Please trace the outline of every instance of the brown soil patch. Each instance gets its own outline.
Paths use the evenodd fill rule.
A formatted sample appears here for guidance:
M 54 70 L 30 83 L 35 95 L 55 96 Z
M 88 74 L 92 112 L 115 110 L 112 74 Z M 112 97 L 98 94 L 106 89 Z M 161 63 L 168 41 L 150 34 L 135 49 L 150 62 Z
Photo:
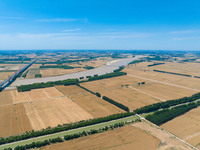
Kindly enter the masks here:
M 143 131 L 134 127 L 129 126 L 125 126 L 127 127 L 124 127 L 101 133 L 84 137 L 77 139 L 69 141 L 59 144 L 55 144 L 42 148 L 45 150 L 53 150 L 57 149 L 61 150 L 70 149 L 76 150 L 81 149 L 87 150 L 96 149 L 101 150 L 99 149 L 119 150 L 123 149 L 126 150 L 153 150 L 157 149 L 158 143 L 159 145 L 159 140 Z
M 13 135 L 20 134 L 24 133 L 24 132 L 32 130 L 28 117 L 26 115 L 24 107 L 22 104 L 15 104 L 17 105 L 0 106 L 0 137 L 4 137 Z
M 13 102 L 12 96 L 10 92 L 10 91 L 5 90 L 1 92 L 0 93 L 0 107 L 2 105 L 6 105 L 14 103 Z
M 77 122 L 75 121 L 85 120 L 93 118 L 93 117 L 80 107 L 71 100 L 66 97 L 61 97 L 63 98 L 58 98 L 45 100 L 41 101 L 35 101 L 27 103 L 24 104 L 26 111 L 27 114 L 30 120 L 32 126 L 34 130 L 39 130 L 43 128 L 47 128 L 48 126 L 52 127 L 66 123 Z
M 162 125 L 161 127 L 180 137 L 193 145 L 198 147 L 199 149 L 200 147 L 200 127 L 200 121 L 199 117 L 200 113 L 200 109 L 199 107 L 197 108 L 192 110 L 183 115 L 180 116 Z

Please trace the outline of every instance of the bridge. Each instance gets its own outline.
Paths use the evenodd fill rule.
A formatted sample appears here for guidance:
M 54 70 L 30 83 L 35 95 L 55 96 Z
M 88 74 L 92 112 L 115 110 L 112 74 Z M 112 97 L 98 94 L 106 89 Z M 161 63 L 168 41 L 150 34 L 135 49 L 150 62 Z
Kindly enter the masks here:
M 6 87 L 12 83 L 14 81 L 15 81 L 16 78 L 26 70 L 34 63 L 39 59 L 37 59 L 28 64 L 24 67 L 21 69 L 20 69 L 7 79 L 0 83 L 0 91 L 1 91 Z

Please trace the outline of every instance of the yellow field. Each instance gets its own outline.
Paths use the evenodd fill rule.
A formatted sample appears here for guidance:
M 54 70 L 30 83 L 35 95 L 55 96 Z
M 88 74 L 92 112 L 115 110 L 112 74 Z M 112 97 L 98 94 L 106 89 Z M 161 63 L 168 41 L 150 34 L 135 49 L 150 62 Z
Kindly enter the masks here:
M 125 127 L 119 128 L 114 130 L 101 133 L 84 137 L 58 144 L 55 144 L 41 148 L 44 150 L 53 150 L 57 149 L 62 150 L 70 149 L 77 150 L 83 149 L 85 150 L 98 149 L 119 150 L 123 149 L 126 150 L 153 150 L 157 149 L 159 143 L 159 139 L 156 138 L 141 130 L 131 126 L 127 126 Z
M 88 92 L 84 90 L 79 87 L 75 86 L 57 86 L 56 88 L 62 92 L 63 92 L 63 94 L 68 96 L 71 100 L 82 108 L 94 117 L 101 117 L 113 114 L 120 113 L 124 112 L 124 111 L 113 105 L 103 100 Z
M 200 122 L 199 117 L 200 113 L 200 109 L 199 107 L 197 108 L 192 110 L 183 115 L 180 116 L 162 125 L 161 127 L 167 130 L 176 135 L 184 140 L 197 147 L 200 148 Z
M 4 80 L 8 78 L 8 76 L 10 76 L 14 74 L 14 72 L 0 72 L 0 80 Z
M 18 104 L 14 105 L 0 106 L 0 137 L 5 137 L 13 135 L 20 134 L 24 133 L 24 132 L 32 130 L 32 128 L 28 118 L 27 117 L 24 108 L 25 107 L 21 104 Z
M 193 63 L 189 62 L 185 63 L 172 63 L 169 62 L 165 63 L 166 64 L 151 67 L 151 69 L 155 69 L 159 70 L 172 72 L 185 74 L 194 75 L 200 76 L 200 64 L 198 63 Z
M 0 106 L 4 105 L 13 104 L 13 99 L 10 91 L 5 91 L 5 90 L 1 92 L 0 93 Z
M 92 119 L 93 117 L 88 113 L 76 104 L 66 97 L 61 97 L 63 98 L 58 98 L 45 100 L 41 101 L 35 101 L 27 103 L 24 103 L 24 106 L 26 110 L 27 115 L 29 118 L 32 126 L 34 130 L 38 130 L 49 127 L 49 126 L 52 127 L 56 126 L 60 124 L 61 125 L 67 123 L 76 122 L 82 120 Z
M 193 90 L 197 92 L 200 91 L 200 79 L 187 77 L 175 75 L 163 73 L 156 72 L 145 70 L 147 69 L 140 69 L 136 68 L 134 69 L 127 68 L 123 70 L 128 73 L 128 76 L 131 75 L 138 78 L 139 79 L 145 79 L 149 81 L 154 80 L 159 81 L 157 82 L 162 82 L 169 83 L 175 85 L 186 87 L 186 89 L 188 89 Z
M 130 76 L 124 76 L 122 77 L 118 77 L 89 82 L 81 83 L 81 85 L 89 89 L 94 92 L 98 92 L 102 94 L 104 96 L 106 96 L 114 100 L 127 106 L 132 110 L 141 107 L 162 101 L 163 101 L 180 98 L 186 96 L 190 96 L 198 91 L 195 91 L 169 85 L 162 84 L 160 83 L 142 79 Z M 137 85 L 142 82 L 146 82 L 143 84 Z

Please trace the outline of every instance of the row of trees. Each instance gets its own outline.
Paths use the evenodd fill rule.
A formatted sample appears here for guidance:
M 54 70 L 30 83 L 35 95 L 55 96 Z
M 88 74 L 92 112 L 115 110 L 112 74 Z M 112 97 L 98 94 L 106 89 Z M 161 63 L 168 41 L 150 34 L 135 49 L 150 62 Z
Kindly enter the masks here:
M 167 109 L 166 109 L 159 111 L 154 112 L 154 113 L 147 116 L 145 118 L 150 121 L 156 124 L 156 125 L 160 125 L 167 122 L 168 121 L 174 119 L 174 118 L 183 114 L 187 112 L 192 109 L 197 108 L 199 105 L 200 107 L 200 102 L 195 103 L 193 102 L 188 104 L 187 104 Z
M 91 66 L 87 66 L 83 67 L 83 68 L 88 70 L 93 69 L 95 68 Z
M 18 146 L 13 149 L 16 150 L 24 150 L 29 149 L 38 148 L 48 145 L 56 143 L 64 142 L 65 139 L 65 141 L 66 141 L 74 139 L 81 137 L 90 135 L 103 132 L 109 130 L 114 130 L 112 129 L 122 127 L 128 122 L 122 122 L 118 123 L 113 124 L 115 125 L 106 126 L 102 128 L 97 129 L 93 129 L 89 131 L 85 131 L 69 135 L 65 135 L 64 137 L 64 140 L 61 138 L 59 137 L 52 139 L 36 142 L 32 142 L 31 144 L 27 144 L 23 146 Z M 3 150 L 12 150 L 12 148 L 6 148 Z
M 130 112 L 129 108 L 124 105 L 113 100 L 105 96 L 101 97 L 106 101 L 124 110 L 128 112 Z
M 166 64 L 164 63 L 155 63 L 147 66 L 150 67 L 159 65 Z
M 189 77 L 193 77 L 191 75 L 178 73 L 171 72 L 158 70 L 154 70 L 152 71 L 158 72 L 171 74 L 184 76 Z
M 29 149 L 38 148 L 48 145 L 52 144 L 57 143 L 63 142 L 62 138 L 58 137 L 56 138 L 47 140 L 35 142 L 30 143 L 32 144 L 27 144 L 22 146 L 18 146 L 13 149 L 15 150 L 25 150 Z
M 83 82 L 88 82 L 86 81 L 80 81 L 77 79 L 68 79 L 66 80 L 61 81 L 49 82 L 45 83 L 41 82 L 43 83 L 38 83 L 26 85 L 22 85 L 17 87 L 18 91 L 18 92 L 31 91 L 33 89 L 44 88 L 48 87 L 52 87 L 56 85 L 65 85 L 65 86 L 69 85 L 73 85 Z M 87 76 L 89 82 L 90 81 L 99 80 L 109 78 L 120 76 L 126 75 L 128 73 L 122 72 L 112 72 L 114 73 L 110 73 L 98 76 L 97 74 L 92 77 L 91 76 Z M 80 78 L 83 79 L 83 77 Z
M 157 110 L 162 109 L 168 108 L 172 106 L 174 106 L 180 104 L 186 103 L 188 102 L 192 102 L 198 99 L 200 99 L 200 93 L 197 93 L 189 97 L 185 97 L 174 100 L 171 100 L 163 102 L 156 103 L 151 105 L 145 106 L 141 108 L 136 109 L 135 112 L 139 114 L 144 113 L 152 112 Z
M 95 77 L 91 77 L 87 80 L 90 81 L 99 80 L 109 78 L 120 76 L 127 75 L 127 73 L 123 72 L 115 72 L 111 73 L 108 73 L 103 75 L 95 76 L 97 77 L 93 76 Z
M 134 64 L 139 63 L 145 61 L 143 60 L 135 60 L 131 62 L 130 61 L 129 65 L 132 64 Z
M 79 84 L 76 85 L 83 89 L 91 93 L 92 94 L 97 95 L 95 96 L 101 97 L 101 94 L 97 92 L 96 93 L 84 87 Z
M 28 69 L 22 76 L 23 78 L 27 78 L 26 77 L 29 71 Z
M 56 68 L 69 69 L 74 69 L 74 67 L 66 65 L 47 65 L 43 66 L 40 66 L 40 68 Z
M 77 79 L 66 79 L 68 80 L 58 81 L 53 82 L 41 83 L 37 83 L 26 85 L 22 85 L 17 87 L 18 92 L 31 91 L 33 89 L 44 88 L 48 87 L 52 87 L 56 85 L 66 85 L 64 86 L 69 85 L 73 85 L 78 84 L 79 80 Z
M 83 127 L 90 125 L 95 125 L 93 124 L 101 123 L 109 121 L 126 117 L 130 116 L 135 115 L 135 112 L 129 112 L 125 113 L 121 113 L 108 116 L 104 117 L 98 118 L 87 120 L 80 121 L 78 122 L 66 124 L 56 126 L 58 127 L 52 127 L 54 128 L 49 127 L 49 128 L 38 131 L 34 131 L 34 130 L 27 132 L 24 134 L 20 135 L 12 136 L 5 138 L 0 138 L 0 145 L 13 142 L 27 139 L 35 137 L 40 137 L 38 136 L 46 135 L 63 131 L 65 131 L 78 128 Z

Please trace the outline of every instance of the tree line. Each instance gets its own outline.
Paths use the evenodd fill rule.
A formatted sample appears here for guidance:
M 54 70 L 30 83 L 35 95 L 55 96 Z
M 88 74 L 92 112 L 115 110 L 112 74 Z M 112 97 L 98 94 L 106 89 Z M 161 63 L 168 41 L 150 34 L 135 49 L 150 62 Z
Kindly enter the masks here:
M 130 112 L 129 108 L 126 106 L 111 99 L 105 96 L 102 97 L 103 99 L 104 100 L 122 109 L 128 112 Z
M 67 135 L 64 136 L 64 139 L 63 139 L 59 137 L 47 140 L 37 142 L 33 142 L 30 144 L 28 144 L 20 146 L 15 147 L 14 150 L 24 150 L 29 149 L 38 148 L 52 144 L 57 143 L 58 143 L 71 140 L 82 137 L 94 134 L 100 133 L 105 131 L 112 130 L 116 128 L 122 127 L 126 124 L 128 123 L 126 122 L 119 122 L 121 123 L 116 123 L 112 125 L 103 127 L 103 128 L 88 130 L 90 131 L 83 131 L 78 133 Z M 3 150 L 12 150 L 12 148 L 6 148 Z M 135 120 L 138 121 L 140 120 Z
M 191 103 L 175 107 L 162 110 L 161 111 L 157 111 L 152 114 L 146 116 L 145 118 L 150 121 L 156 124 L 157 125 L 162 125 L 164 123 L 168 122 L 170 120 L 174 119 L 174 118 L 183 114 L 187 112 L 192 109 L 197 108 L 199 105 L 200 107 L 200 102 L 195 103 L 193 102 Z
M 21 135 L 12 136 L 4 138 L 0 138 L 0 145 L 13 142 L 27 139 L 35 137 L 37 137 L 50 134 L 59 132 L 64 131 L 65 131 L 78 128 L 87 126 L 92 125 L 109 121 L 126 117 L 130 116 L 135 115 L 135 112 L 127 112 L 125 113 L 121 113 L 108 116 L 99 118 L 92 119 L 86 120 L 84 120 L 77 122 L 67 124 L 59 125 L 56 127 L 50 128 L 52 127 L 47 128 L 42 130 L 36 131 L 33 130 L 25 133 Z
M 68 80 L 58 81 L 52 82 L 42 83 L 44 82 L 40 83 L 36 83 L 27 85 L 22 85 L 17 87 L 18 92 L 31 91 L 33 89 L 37 89 L 41 88 L 52 87 L 56 85 L 66 85 L 64 86 L 69 85 L 74 85 L 78 83 L 80 81 L 77 79 L 66 79 Z
M 163 102 L 156 103 L 151 105 L 145 106 L 141 108 L 136 109 L 135 112 L 139 114 L 151 112 L 161 109 L 170 108 L 168 107 L 174 106 L 180 104 L 186 103 L 188 102 L 192 102 L 198 99 L 200 99 L 200 93 L 197 93 L 189 97 L 185 97 L 174 100 L 171 100 Z
M 47 65 L 43 66 L 40 66 L 40 68 L 56 68 L 69 69 L 74 69 L 74 67 L 66 65 Z
M 171 72 L 158 70 L 153 70 L 153 71 L 162 73 L 166 73 L 175 75 L 179 75 L 188 77 L 192 77 L 192 75 L 184 74 Z
M 120 76 L 126 75 L 128 73 L 122 72 L 112 72 L 114 73 L 109 73 L 102 75 L 98 76 L 97 74 L 95 75 L 93 76 L 95 77 L 88 76 L 88 80 L 86 81 L 79 81 L 79 79 L 70 79 L 59 81 L 49 82 L 45 83 L 41 82 L 43 83 L 37 83 L 26 85 L 22 85 L 17 87 L 18 92 L 31 91 L 33 89 L 44 88 L 48 87 L 52 87 L 56 85 L 66 85 L 64 86 L 70 85 L 74 85 L 79 83 L 91 81 L 104 79 L 109 78 Z

